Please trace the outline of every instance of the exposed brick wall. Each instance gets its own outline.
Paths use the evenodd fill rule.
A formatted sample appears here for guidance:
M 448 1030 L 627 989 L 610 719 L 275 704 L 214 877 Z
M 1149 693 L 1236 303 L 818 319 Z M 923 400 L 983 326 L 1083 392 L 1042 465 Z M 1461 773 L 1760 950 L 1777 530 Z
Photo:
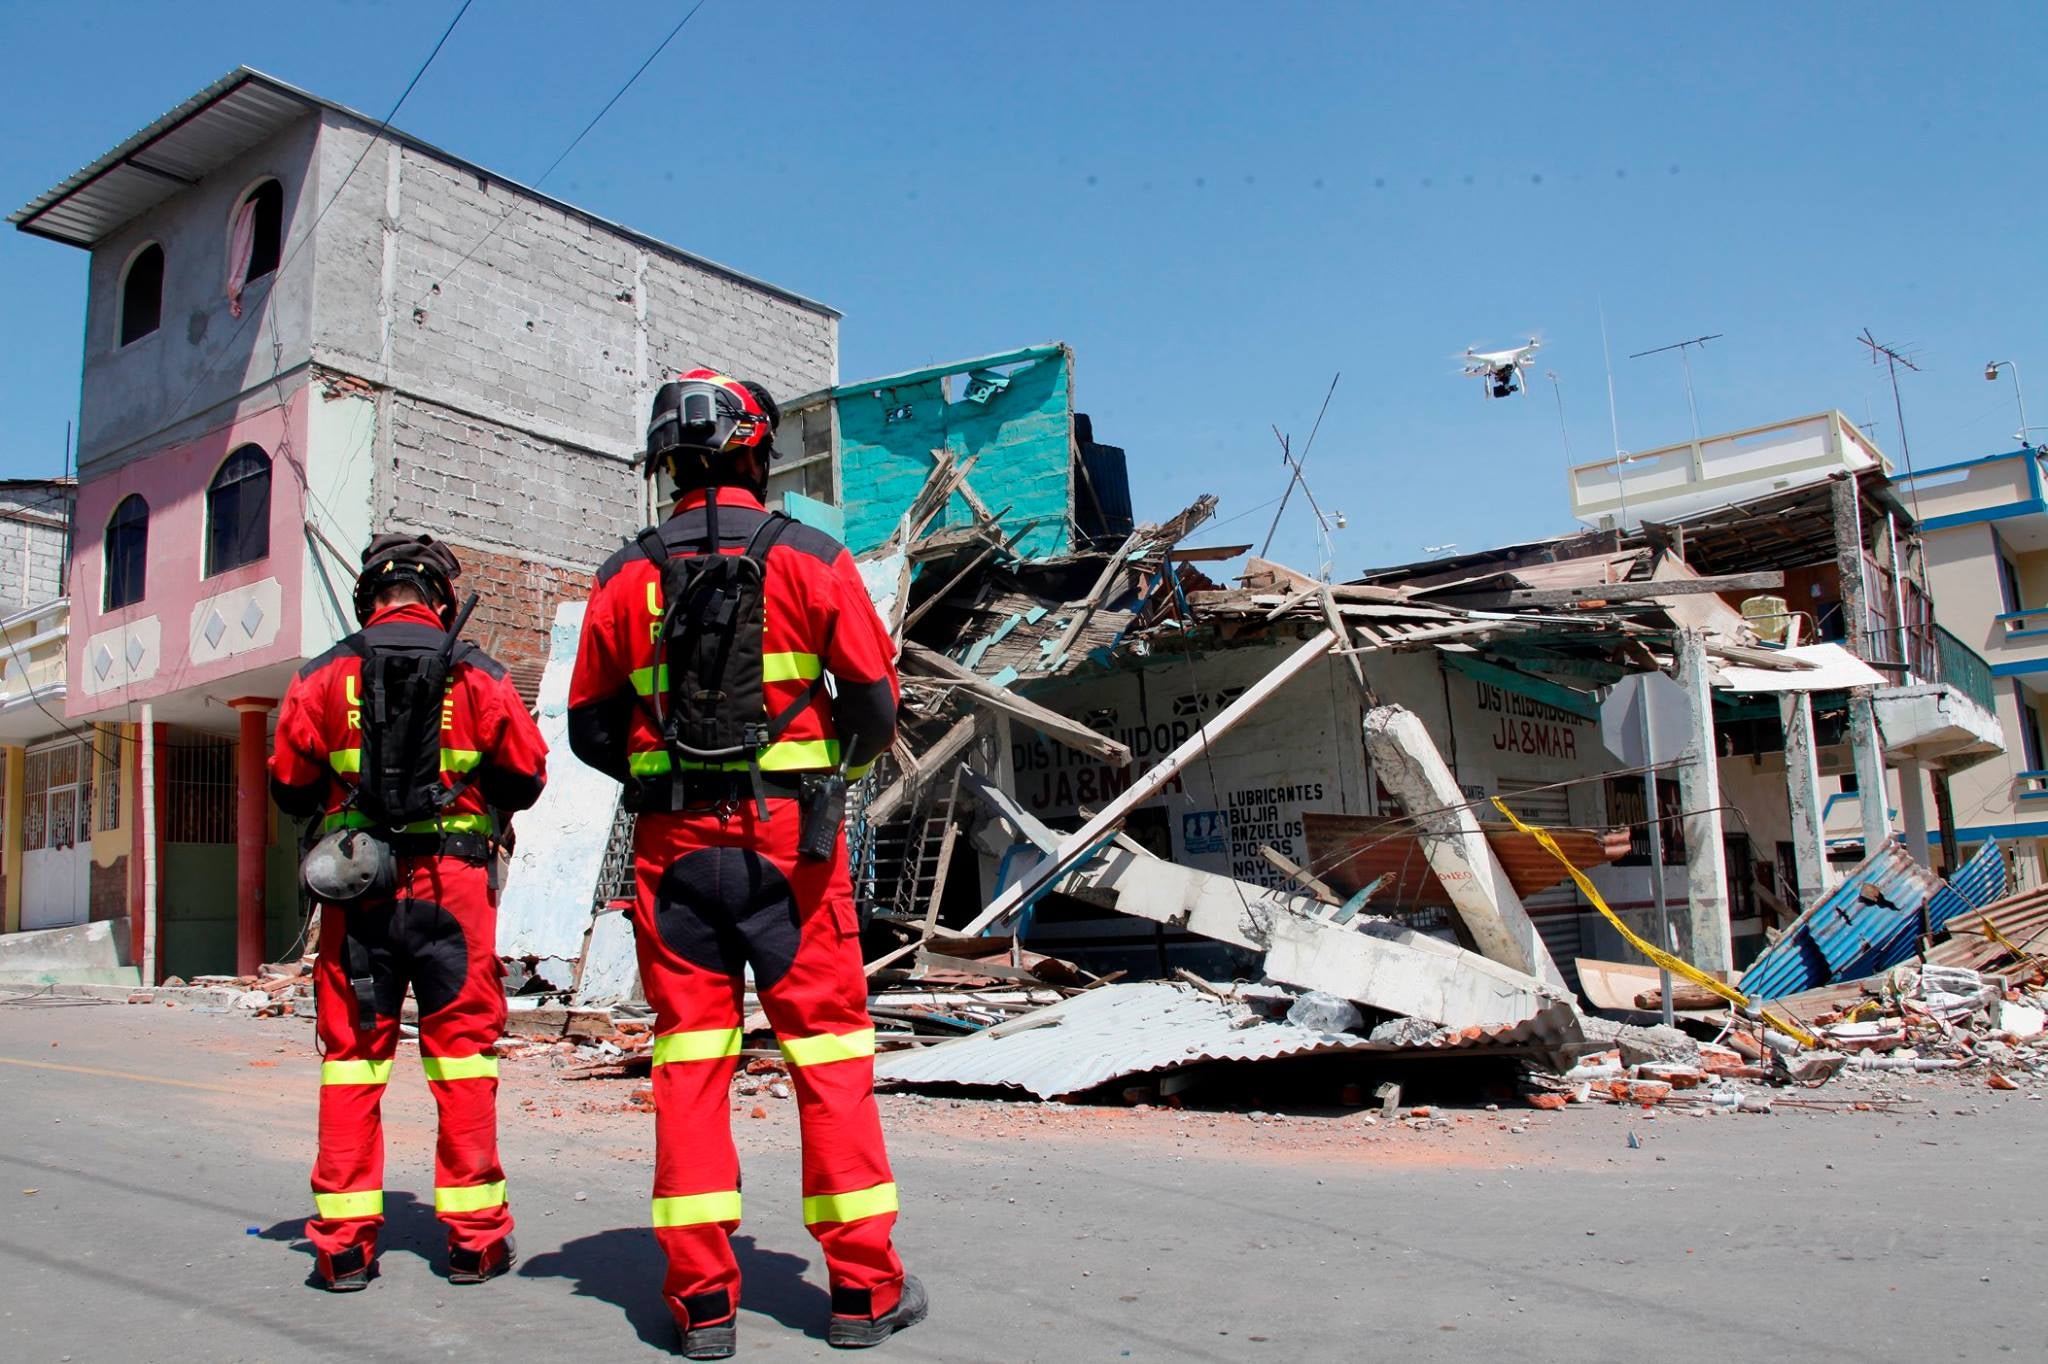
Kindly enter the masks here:
M 464 634 L 509 667 L 530 677 L 547 661 L 550 629 L 558 605 L 565 601 L 583 601 L 589 596 L 591 577 L 589 570 L 570 570 L 484 549 L 456 545 L 464 570 L 457 589 L 463 594 L 477 592 L 478 602 Z
M 91 864 L 89 884 L 89 918 L 95 922 L 117 919 L 128 915 L 128 855 L 124 853 L 115 858 L 110 865 L 103 867 L 96 862 Z

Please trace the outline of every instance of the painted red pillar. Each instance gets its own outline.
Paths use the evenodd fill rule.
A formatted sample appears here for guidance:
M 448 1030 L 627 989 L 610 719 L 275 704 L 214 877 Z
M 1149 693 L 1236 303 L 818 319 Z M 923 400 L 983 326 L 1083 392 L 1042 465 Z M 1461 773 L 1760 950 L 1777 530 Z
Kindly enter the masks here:
M 236 974 L 255 975 L 262 963 L 266 938 L 266 867 L 269 826 L 269 799 L 267 787 L 267 718 L 276 703 L 273 698 L 243 697 L 229 703 L 240 715 L 240 734 L 237 755 L 237 930 Z

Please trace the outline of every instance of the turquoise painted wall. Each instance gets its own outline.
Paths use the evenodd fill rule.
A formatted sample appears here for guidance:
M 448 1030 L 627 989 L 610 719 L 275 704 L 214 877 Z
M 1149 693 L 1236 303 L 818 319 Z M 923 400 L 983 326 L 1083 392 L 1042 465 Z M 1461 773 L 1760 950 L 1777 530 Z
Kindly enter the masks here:
M 845 542 L 856 555 L 887 541 L 934 467 L 931 450 L 949 447 L 960 461 L 980 455 L 967 480 L 992 511 L 1003 512 L 1002 525 L 1013 532 L 1035 519 L 1040 523 L 1019 541 L 1019 552 L 1028 557 L 1057 555 L 1070 549 L 1072 396 L 1069 356 L 1063 351 L 1012 370 L 1007 387 L 985 404 L 965 401 L 966 369 L 952 377 L 955 401 L 946 401 L 942 378 L 837 397 Z M 956 495 L 933 526 L 972 524 L 973 516 L 965 499 Z

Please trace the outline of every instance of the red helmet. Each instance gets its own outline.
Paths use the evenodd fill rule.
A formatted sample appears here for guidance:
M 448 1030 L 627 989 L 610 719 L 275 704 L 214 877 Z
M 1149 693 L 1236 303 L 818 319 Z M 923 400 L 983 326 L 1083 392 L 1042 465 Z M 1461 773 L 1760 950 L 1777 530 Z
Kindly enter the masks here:
M 664 457 L 691 452 L 701 458 L 769 445 L 779 412 L 764 388 L 706 368 L 696 368 L 662 385 L 654 399 L 647 428 L 646 459 L 651 469 Z

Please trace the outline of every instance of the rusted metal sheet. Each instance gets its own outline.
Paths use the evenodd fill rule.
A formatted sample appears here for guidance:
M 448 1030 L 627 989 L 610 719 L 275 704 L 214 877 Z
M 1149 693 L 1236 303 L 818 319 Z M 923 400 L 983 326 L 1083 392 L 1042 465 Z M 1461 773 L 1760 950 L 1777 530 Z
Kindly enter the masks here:
M 1374 897 L 1373 904 L 1449 904 L 1449 896 L 1424 855 L 1410 821 L 1404 819 L 1303 811 L 1311 867 L 1318 877 L 1343 894 L 1353 894 L 1384 874 L 1392 878 Z M 1561 882 L 1567 875 L 1562 865 L 1530 837 L 1506 825 L 1482 824 L 1488 842 L 1518 895 L 1526 898 Z M 1629 831 L 1555 827 L 1550 831 L 1575 865 L 1583 869 L 1612 862 L 1629 853 Z

